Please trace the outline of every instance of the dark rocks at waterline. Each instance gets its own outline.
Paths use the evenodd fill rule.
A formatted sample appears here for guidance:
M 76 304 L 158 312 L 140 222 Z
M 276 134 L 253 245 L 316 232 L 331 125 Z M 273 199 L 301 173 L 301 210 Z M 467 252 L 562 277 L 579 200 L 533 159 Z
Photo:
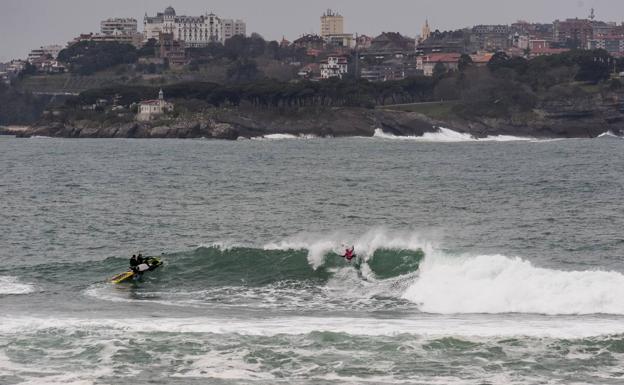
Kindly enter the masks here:
M 624 118 L 619 115 L 594 113 L 590 114 L 554 114 L 535 112 L 530 119 L 494 119 L 490 118 L 463 120 L 456 117 L 445 121 L 433 120 L 419 113 L 385 109 L 335 108 L 305 109 L 294 112 L 281 113 L 269 111 L 230 109 L 219 109 L 187 119 L 180 119 L 150 123 L 103 124 L 93 121 L 66 119 L 64 123 L 44 122 L 14 134 L 20 136 L 41 136 L 75 138 L 206 138 L 232 140 L 276 134 L 309 135 L 324 137 L 374 136 L 376 129 L 398 136 L 421 136 L 426 133 L 439 131 L 437 127 L 443 127 L 478 137 L 501 135 L 542 138 L 584 138 L 595 137 L 607 131 L 620 135 L 624 129 Z
M 432 122 L 422 115 L 408 112 L 341 108 L 339 109 L 308 110 L 284 114 L 262 111 L 219 110 L 195 120 L 185 120 L 179 119 L 171 122 L 143 123 L 136 122 L 132 123 L 102 125 L 93 121 L 80 120 L 63 122 L 43 122 L 28 129 L 23 136 L 41 136 L 75 138 L 206 138 L 235 140 L 241 137 L 246 138 L 259 137 L 271 134 L 312 135 L 322 137 L 329 136 L 336 137 L 359 136 L 369 137 L 374 135 L 376 129 L 380 128 L 389 133 L 397 135 L 418 135 L 437 131 Z

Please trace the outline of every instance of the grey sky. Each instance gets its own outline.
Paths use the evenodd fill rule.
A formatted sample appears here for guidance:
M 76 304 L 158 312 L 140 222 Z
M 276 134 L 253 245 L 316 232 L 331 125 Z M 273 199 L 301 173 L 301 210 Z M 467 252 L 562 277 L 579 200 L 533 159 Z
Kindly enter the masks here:
M 282 35 L 291 40 L 304 33 L 319 32 L 319 18 L 325 9 L 331 8 L 344 15 L 347 32 L 355 32 L 372 35 L 385 31 L 397 31 L 410 36 L 418 35 L 425 18 L 429 18 L 432 27 L 442 29 L 458 28 L 483 23 L 510 23 L 520 19 L 543 22 L 570 17 L 586 17 L 592 7 L 596 8 L 597 17 L 602 20 L 624 22 L 624 0 L 374 0 L 146 0 L 0 0 L 0 61 L 26 56 L 30 49 L 49 44 L 64 44 L 80 33 L 98 32 L 100 20 L 110 17 L 136 17 L 141 29 L 143 16 L 146 12 L 151 15 L 171 4 L 179 14 L 198 15 L 210 10 L 225 18 L 243 18 L 247 23 L 248 32 L 258 32 L 268 39 L 281 39 Z

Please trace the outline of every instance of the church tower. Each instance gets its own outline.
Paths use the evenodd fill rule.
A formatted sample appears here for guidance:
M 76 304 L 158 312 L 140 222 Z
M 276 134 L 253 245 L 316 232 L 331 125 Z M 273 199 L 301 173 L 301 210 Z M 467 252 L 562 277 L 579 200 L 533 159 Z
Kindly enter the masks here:
M 431 31 L 430 27 L 428 23 L 428 19 L 427 18 L 425 24 L 422 28 L 421 33 L 421 41 L 425 41 L 426 40 L 430 37 L 431 33 Z

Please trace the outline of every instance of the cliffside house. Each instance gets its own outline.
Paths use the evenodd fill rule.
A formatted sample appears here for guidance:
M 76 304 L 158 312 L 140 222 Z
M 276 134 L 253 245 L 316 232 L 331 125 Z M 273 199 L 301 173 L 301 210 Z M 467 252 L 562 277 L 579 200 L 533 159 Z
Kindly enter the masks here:
M 142 121 L 149 121 L 166 113 L 173 111 L 174 107 L 173 103 L 165 101 L 164 96 L 162 88 L 159 93 L 159 98 L 155 100 L 147 100 L 139 102 L 139 108 L 137 118 L 137 120 Z

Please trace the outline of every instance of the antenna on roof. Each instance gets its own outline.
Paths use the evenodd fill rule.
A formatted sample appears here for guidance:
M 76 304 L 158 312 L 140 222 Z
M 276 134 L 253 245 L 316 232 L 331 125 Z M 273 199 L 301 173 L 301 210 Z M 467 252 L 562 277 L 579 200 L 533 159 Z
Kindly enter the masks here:
M 595 17 L 595 9 L 593 8 L 591 8 L 591 11 L 589 17 L 590 20 L 594 21 Z

